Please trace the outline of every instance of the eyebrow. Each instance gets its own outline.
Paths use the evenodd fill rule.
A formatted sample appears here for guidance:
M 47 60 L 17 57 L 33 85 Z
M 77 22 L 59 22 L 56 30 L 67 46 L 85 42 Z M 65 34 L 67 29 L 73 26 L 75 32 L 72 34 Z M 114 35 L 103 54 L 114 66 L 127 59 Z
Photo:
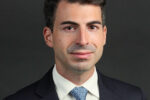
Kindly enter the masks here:
M 88 22 L 87 25 L 96 24 L 100 24 L 101 25 L 103 24 L 99 21 L 90 21 L 92 22 Z
M 65 21 L 60 24 L 62 25 L 66 24 L 79 25 L 78 23 L 71 21 Z M 88 22 L 87 25 L 96 24 L 100 24 L 101 25 L 103 24 L 99 21 L 90 21 L 92 22 Z
M 66 24 L 79 25 L 78 23 L 71 21 L 65 21 L 60 24 L 62 25 Z

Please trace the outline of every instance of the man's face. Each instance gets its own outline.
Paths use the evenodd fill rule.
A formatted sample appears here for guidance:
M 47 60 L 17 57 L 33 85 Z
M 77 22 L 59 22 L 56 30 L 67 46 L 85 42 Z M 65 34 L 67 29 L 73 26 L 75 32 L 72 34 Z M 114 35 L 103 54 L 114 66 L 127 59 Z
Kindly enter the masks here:
M 55 55 L 55 60 L 56 66 L 61 67 L 59 68 L 68 70 L 77 71 L 87 71 L 93 68 L 100 58 L 101 58 L 103 50 L 103 46 L 105 45 L 106 39 L 106 27 L 103 27 L 102 24 L 101 10 L 99 6 L 91 5 L 88 4 L 82 5 L 78 3 L 69 3 L 65 1 L 61 1 L 58 6 L 56 13 L 54 24 L 53 32 L 48 36 L 50 36 L 50 40 L 47 44 L 54 49 Z

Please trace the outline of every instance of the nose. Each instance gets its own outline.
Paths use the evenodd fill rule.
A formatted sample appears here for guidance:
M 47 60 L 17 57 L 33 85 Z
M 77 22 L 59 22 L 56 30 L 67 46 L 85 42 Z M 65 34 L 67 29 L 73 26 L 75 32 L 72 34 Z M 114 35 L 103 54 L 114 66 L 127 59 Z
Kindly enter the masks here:
M 90 44 L 89 43 L 89 35 L 87 31 L 85 30 L 87 29 L 80 29 L 80 30 L 77 35 L 76 40 L 76 44 L 82 46 Z

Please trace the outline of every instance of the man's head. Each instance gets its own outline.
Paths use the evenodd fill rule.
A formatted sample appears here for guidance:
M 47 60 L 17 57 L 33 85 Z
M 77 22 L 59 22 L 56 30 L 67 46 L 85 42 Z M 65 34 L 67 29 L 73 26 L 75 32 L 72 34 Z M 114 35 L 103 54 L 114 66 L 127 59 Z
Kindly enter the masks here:
M 81 4 L 89 4 L 96 5 L 100 7 L 102 11 L 102 23 L 104 27 L 105 23 L 105 14 L 104 9 L 106 1 L 107 0 L 45 0 L 44 7 L 44 13 L 46 22 L 46 26 L 51 28 L 52 31 L 53 29 L 55 18 L 56 8 L 57 10 L 58 5 L 60 2 L 61 1 L 66 1 L 70 3 L 76 3 L 77 2 Z
M 107 29 L 105 25 L 103 25 L 102 12 L 101 7 L 98 5 L 89 3 L 90 1 L 87 3 L 77 2 L 73 1 L 73 0 L 69 2 L 66 0 L 62 0 L 58 3 L 56 11 L 55 9 L 55 15 L 53 23 L 53 30 L 52 32 L 52 28 L 46 26 L 43 32 L 45 41 L 48 46 L 53 48 L 54 49 L 55 57 L 55 61 L 57 68 L 58 72 L 64 75 L 68 76 L 67 72 L 68 73 L 84 72 L 88 72 L 91 74 L 95 65 L 101 57 L 102 56 L 103 48 L 104 44 L 105 46 L 106 39 L 106 35 Z M 96 0 L 95 1 L 94 3 L 99 2 Z M 101 3 L 105 3 L 103 2 L 101 1 Z M 87 1 L 89 0 L 84 0 Z

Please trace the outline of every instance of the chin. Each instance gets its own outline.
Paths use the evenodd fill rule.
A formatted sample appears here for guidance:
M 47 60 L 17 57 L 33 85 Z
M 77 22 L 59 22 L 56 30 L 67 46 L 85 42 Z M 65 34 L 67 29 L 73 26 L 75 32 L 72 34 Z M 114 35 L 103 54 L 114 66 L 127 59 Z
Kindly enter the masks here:
M 72 65 L 72 70 L 76 71 L 77 72 L 85 72 L 90 70 L 95 66 L 93 65 L 89 66 L 91 65 L 87 63 L 80 63 Z

